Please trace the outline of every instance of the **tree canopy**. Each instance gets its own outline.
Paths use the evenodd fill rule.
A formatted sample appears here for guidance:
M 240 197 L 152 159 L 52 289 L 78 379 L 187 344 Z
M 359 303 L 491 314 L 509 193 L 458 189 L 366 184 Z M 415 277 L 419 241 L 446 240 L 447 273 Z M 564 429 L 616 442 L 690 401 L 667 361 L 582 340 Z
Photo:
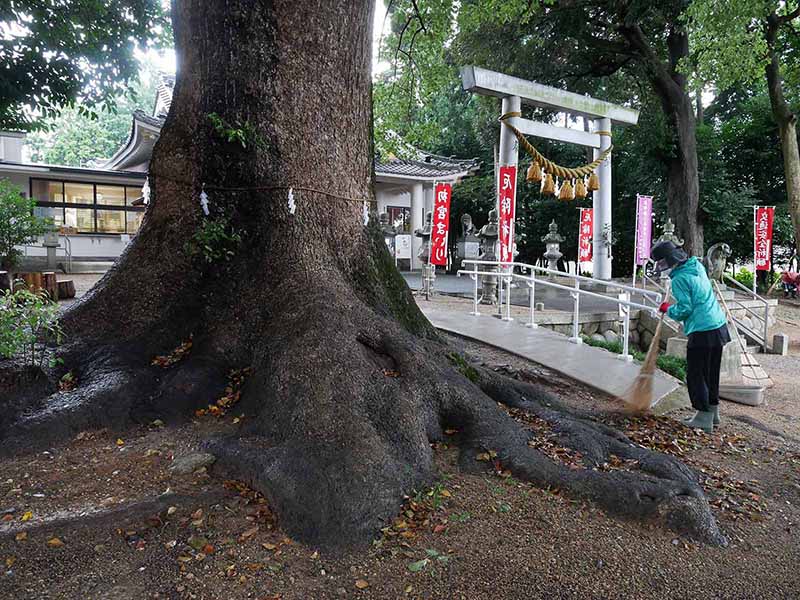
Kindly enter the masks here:
M 134 54 L 135 47 L 145 48 L 159 43 L 169 32 L 160 0 L 123 0 L 112 2 L 92 0 L 16 0 L 0 4 L 0 100 L 0 129 L 31 130 L 44 127 L 43 119 L 55 117 L 64 106 L 75 106 L 83 114 L 87 114 L 97 107 L 113 107 L 116 99 L 128 89 L 130 83 L 137 75 L 139 66 Z

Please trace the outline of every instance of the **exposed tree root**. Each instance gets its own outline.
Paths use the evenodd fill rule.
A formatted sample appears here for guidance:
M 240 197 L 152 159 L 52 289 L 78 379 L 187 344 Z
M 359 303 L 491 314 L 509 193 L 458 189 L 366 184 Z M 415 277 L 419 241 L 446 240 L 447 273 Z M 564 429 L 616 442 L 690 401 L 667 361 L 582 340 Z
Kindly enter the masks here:
M 387 319 L 366 312 L 349 317 L 348 327 L 336 329 L 330 320 L 308 319 L 306 314 L 286 314 L 281 317 L 291 335 L 272 342 L 271 351 L 247 382 L 238 409 L 247 414 L 238 436 L 208 441 L 207 448 L 219 457 L 214 470 L 243 480 L 266 495 L 289 533 L 311 543 L 329 546 L 356 544 L 368 539 L 396 513 L 404 495 L 431 484 L 436 478 L 431 443 L 443 439 L 445 429 L 458 429 L 463 465 L 474 469 L 477 454 L 493 450 L 502 465 L 520 479 L 594 501 L 613 514 L 655 521 L 711 544 L 725 545 L 693 471 L 676 459 L 635 446 L 620 432 L 569 412 L 556 398 L 540 389 L 484 369 L 474 370 L 459 358 L 443 359 L 452 349 L 437 340 L 412 336 Z M 165 370 L 150 365 L 145 356 L 106 347 L 82 356 L 78 389 L 51 395 L 35 412 L 23 415 L 4 432 L 8 449 L 18 443 L 62 439 L 89 427 L 121 427 L 133 422 L 187 417 L 224 387 L 223 361 L 200 352 Z M 511 407 L 544 423 L 559 443 L 581 454 L 581 467 L 563 464 L 530 445 L 537 432 L 514 420 L 500 405 Z M 602 470 L 613 455 L 633 466 L 632 470 Z M 337 340 L 332 354 L 330 339 Z

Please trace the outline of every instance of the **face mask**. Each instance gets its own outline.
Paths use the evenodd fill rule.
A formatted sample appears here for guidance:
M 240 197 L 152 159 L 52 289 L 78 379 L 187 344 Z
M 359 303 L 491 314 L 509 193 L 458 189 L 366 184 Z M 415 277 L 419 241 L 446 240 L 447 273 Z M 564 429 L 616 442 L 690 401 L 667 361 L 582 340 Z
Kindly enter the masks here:
M 665 259 L 662 259 L 656 262 L 656 270 L 658 274 L 662 276 L 666 276 L 670 274 L 672 270 L 672 267 L 670 267 Z

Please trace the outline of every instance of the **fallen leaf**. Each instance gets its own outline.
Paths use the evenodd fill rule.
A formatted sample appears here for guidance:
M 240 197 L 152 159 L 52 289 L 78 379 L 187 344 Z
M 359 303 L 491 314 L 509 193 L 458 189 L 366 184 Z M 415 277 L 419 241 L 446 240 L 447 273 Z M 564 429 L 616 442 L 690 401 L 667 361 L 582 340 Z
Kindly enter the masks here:
M 55 548 L 64 546 L 64 542 L 58 538 L 57 537 L 53 537 L 47 541 L 47 545 L 50 547 Z
M 203 515 L 203 511 L 201 507 L 200 509 L 195 510 L 195 512 L 191 514 L 191 519 L 196 520 L 201 519 Z
M 369 582 L 363 579 L 359 579 L 355 581 L 355 587 L 359 589 L 365 589 L 369 586 Z
M 276 549 L 278 547 L 274 544 L 270 543 L 262 543 L 262 547 L 266 549 L 271 551 Z
M 249 529 L 243 532 L 240 537 L 241 540 L 246 540 L 254 536 L 259 530 L 259 526 L 255 526 L 255 527 Z
M 13 515 L 9 514 L 7 514 L 2 516 L 2 521 L 9 521 L 13 520 Z
M 15 556 L 10 556 L 5 559 L 5 563 L 7 568 L 11 568 L 17 560 Z
M 425 568 L 429 562 L 429 559 L 426 558 L 415 562 L 410 563 L 408 566 L 409 571 L 414 572 L 418 572 Z
M 27 532 L 23 531 L 16 534 L 15 539 L 18 542 L 24 541 L 26 540 L 28 535 Z
M 433 532 L 436 533 L 440 533 L 446 530 L 446 526 L 441 524 L 435 526 Z
M 21 520 L 23 522 L 31 520 L 33 515 L 31 511 L 27 511 L 22 515 Z
M 116 445 L 118 446 L 122 446 L 126 443 L 120 438 L 119 437 L 116 441 Z

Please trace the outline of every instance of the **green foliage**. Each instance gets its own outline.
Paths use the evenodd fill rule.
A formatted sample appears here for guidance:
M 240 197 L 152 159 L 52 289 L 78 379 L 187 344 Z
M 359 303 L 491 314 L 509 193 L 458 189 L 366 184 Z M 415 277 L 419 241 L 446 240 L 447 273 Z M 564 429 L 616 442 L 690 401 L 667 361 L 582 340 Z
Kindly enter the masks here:
M 448 354 L 448 358 L 458 371 L 468 379 L 474 383 L 479 382 L 479 375 L 476 369 L 470 365 L 463 356 L 453 351 L 452 353 Z
M 685 381 L 686 373 L 686 360 L 678 357 L 662 354 L 658 356 L 656 364 L 659 369 L 675 377 L 681 381 Z M 622 342 L 611 342 L 595 340 L 588 336 L 583 336 L 584 343 L 590 346 L 602 348 L 617 354 L 621 354 L 623 349 Z M 645 358 L 646 354 L 637 350 L 630 350 L 630 353 L 636 361 L 642 362 Z
M 216 113 L 210 113 L 208 117 L 212 124 L 216 133 L 222 138 L 231 143 L 239 143 L 245 150 L 249 145 L 254 146 L 259 144 L 259 137 L 253 125 L 248 121 L 241 123 L 230 124 Z
M 687 364 L 685 359 L 679 357 L 668 355 L 660 355 L 657 360 L 657 364 L 658 368 L 681 381 L 686 381 L 686 372 Z
M 57 117 L 46 119 L 42 123 L 46 131 L 38 131 L 29 135 L 26 140 L 33 162 L 71 166 L 86 166 L 89 161 L 110 157 L 124 144 L 131 132 L 132 113 L 136 110 L 143 110 L 149 114 L 154 106 L 158 76 L 154 66 L 147 64 L 128 94 L 115 97 L 115 106 L 111 109 L 104 109 L 88 114 L 78 106 L 64 108 Z
M 749 289 L 752 289 L 754 276 L 752 272 L 746 268 L 742 267 L 743 268 L 738 269 L 735 275 L 735 279 L 740 283 Z
M 47 344 L 59 344 L 64 336 L 58 321 L 58 306 L 43 295 L 34 294 L 25 289 L 19 289 L 13 292 L 7 291 L 0 295 L 0 356 L 7 358 L 21 358 L 29 367 L 43 366 L 47 351 Z
M 33 212 L 35 201 L 22 196 L 18 188 L 6 179 L 0 179 L 0 270 L 9 270 L 15 266 L 19 258 L 20 252 L 14 246 L 27 244 L 31 242 L 38 236 L 43 234 L 52 226 L 49 220 L 36 217 Z
M 116 98 L 128 88 L 139 67 L 133 53 L 136 47 L 147 48 L 162 43 L 170 32 L 160 0 L 122 0 L 115 2 L 92 0 L 20 0 L 4 3 L 0 9 L 0 22 L 4 22 L 6 34 L 0 45 L 0 129 L 29 130 L 42 128 L 44 119 L 56 117 L 63 106 L 76 106 L 81 114 L 91 114 L 96 107 L 113 107 Z
M 186 245 L 186 251 L 192 256 L 202 256 L 203 260 L 209 264 L 224 261 L 228 261 L 235 255 L 241 240 L 241 236 L 226 217 L 222 216 L 214 219 L 204 219 L 201 226 Z
M 714 0 L 692 0 L 685 15 L 690 28 L 693 56 L 682 64 L 682 69 L 690 74 L 694 69 L 701 82 L 714 81 L 721 90 L 738 83 L 749 84 L 764 77 L 764 68 L 769 59 L 767 42 L 764 35 L 764 25 L 769 14 L 780 9 L 785 3 L 774 0 L 728 0 L 721 2 Z

